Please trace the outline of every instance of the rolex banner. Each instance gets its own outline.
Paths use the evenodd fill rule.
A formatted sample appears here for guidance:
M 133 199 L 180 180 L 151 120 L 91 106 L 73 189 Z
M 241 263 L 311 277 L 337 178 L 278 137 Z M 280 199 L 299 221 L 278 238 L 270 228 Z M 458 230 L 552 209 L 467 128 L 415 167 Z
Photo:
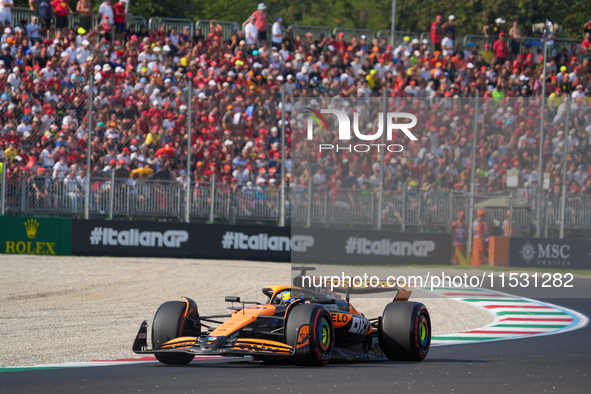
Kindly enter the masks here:
M 25 254 L 48 255 L 71 255 L 71 243 L 72 219 L 67 219 L 27 217 L 29 216 L 7 217 L 0 217 L 0 252 L 4 254 Z

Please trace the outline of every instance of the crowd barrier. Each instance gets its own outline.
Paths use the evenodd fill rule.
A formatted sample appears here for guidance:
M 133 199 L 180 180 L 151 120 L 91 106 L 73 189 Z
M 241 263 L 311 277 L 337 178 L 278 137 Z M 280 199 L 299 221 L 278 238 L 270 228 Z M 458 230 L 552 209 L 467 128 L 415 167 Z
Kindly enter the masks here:
M 337 36 L 339 33 L 343 33 L 343 36 L 346 42 L 351 41 L 352 36 L 356 36 L 357 40 L 359 41 L 362 35 L 366 35 L 366 42 L 369 44 L 373 43 L 373 38 L 374 40 L 375 35 L 374 31 L 370 29 L 366 29 L 346 28 L 338 27 L 333 30 L 333 35 Z
M 148 24 L 149 29 L 159 29 L 161 25 L 164 25 L 167 31 L 174 27 L 177 29 L 177 32 L 182 32 L 184 27 L 188 26 L 190 30 L 190 35 L 193 36 L 194 32 L 194 25 L 192 19 L 182 18 L 169 18 L 157 17 L 153 17 L 149 19 Z
M 229 21 L 217 21 L 216 19 L 215 24 L 220 26 L 222 31 L 222 39 L 226 40 L 230 39 L 232 34 L 237 32 L 241 29 L 237 22 Z M 210 20 L 198 20 L 195 24 L 195 29 L 201 29 L 201 32 L 204 37 L 208 37 L 210 30 Z
M 459 192 L 431 191 L 420 192 L 384 191 L 382 208 L 378 209 L 377 193 L 354 189 L 339 189 L 331 190 L 316 188 L 309 189 L 295 186 L 286 190 L 286 219 L 308 226 L 316 224 L 331 227 L 357 225 L 373 228 L 380 213 L 382 224 L 403 231 L 426 232 L 446 232 L 459 211 L 470 212 L 470 194 Z M 177 181 L 146 179 L 112 179 L 108 177 L 91 178 L 91 190 L 89 198 L 90 216 L 108 218 L 183 220 L 187 208 L 185 187 Z M 279 186 L 250 186 L 238 187 L 221 183 L 212 187 L 211 183 L 197 182 L 192 184 L 189 218 L 223 222 L 249 221 L 278 222 L 281 204 Z M 8 215 L 38 215 L 59 214 L 69 216 L 82 217 L 84 208 L 84 180 L 73 181 L 44 177 L 40 188 L 35 178 L 7 179 L 5 193 L 0 199 Z M 543 232 L 551 236 L 557 235 L 562 219 L 568 237 L 579 237 L 591 227 L 591 197 L 567 194 L 564 219 L 562 217 L 562 203 L 559 196 L 544 195 L 542 202 Z M 519 206 L 514 211 L 514 231 L 516 235 L 527 236 L 532 234 L 538 200 L 532 197 L 526 207 Z M 509 207 L 485 207 L 489 223 L 498 235 Z M 475 193 L 474 204 L 484 203 L 491 198 L 509 196 L 502 193 Z
M 376 32 L 370 29 L 361 29 L 341 27 L 331 28 L 327 26 L 300 25 L 295 24 L 288 27 L 294 32 L 294 37 L 298 35 L 303 36 L 309 32 L 313 35 L 313 39 L 317 39 L 320 33 L 327 37 L 333 34 L 344 33 L 346 40 L 350 40 L 351 36 L 355 35 L 359 38 L 362 34 L 366 35 L 370 44 L 375 37 L 379 40 L 385 39 L 389 42 L 391 38 L 391 31 L 382 29 Z M 209 32 L 209 20 L 199 20 L 194 23 L 191 19 L 179 18 L 151 17 L 148 22 L 144 16 L 130 14 L 127 19 L 127 25 L 133 24 L 137 31 L 143 24 L 151 29 L 158 28 L 162 23 L 169 29 L 175 26 L 180 33 L 188 25 L 192 36 L 196 28 L 201 28 L 205 37 Z M 36 16 L 37 12 L 24 7 L 12 7 L 13 26 L 17 26 L 22 21 L 29 23 L 32 16 Z M 240 24 L 233 21 L 216 21 L 222 28 L 222 38 L 225 40 L 230 38 L 232 34 L 240 30 Z M 534 52 L 541 47 L 540 37 L 523 37 L 520 52 Z M 394 40 L 396 45 L 401 43 L 405 37 L 424 39 L 430 39 L 430 32 L 419 33 L 408 31 L 396 31 Z M 465 47 L 468 42 L 472 42 L 478 49 L 484 49 L 484 44 L 491 40 L 482 35 L 464 35 L 462 42 Z M 572 45 L 580 45 L 582 40 L 562 38 L 556 38 L 555 45 L 558 51 L 563 48 L 570 49 Z M 68 27 L 72 28 L 79 20 L 79 15 L 75 12 L 69 15 Z M 100 21 L 98 15 L 93 15 L 93 26 L 97 26 Z M 272 24 L 268 24 L 269 32 Z M 54 18 L 52 24 L 55 25 L 55 16 Z

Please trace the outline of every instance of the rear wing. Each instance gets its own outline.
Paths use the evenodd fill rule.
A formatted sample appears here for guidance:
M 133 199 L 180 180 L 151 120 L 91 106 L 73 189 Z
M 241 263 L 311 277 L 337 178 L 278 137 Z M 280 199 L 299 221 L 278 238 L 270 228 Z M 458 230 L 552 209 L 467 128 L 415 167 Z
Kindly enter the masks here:
M 393 300 L 394 301 L 407 301 L 412 293 L 408 288 L 407 284 L 401 285 L 396 282 L 381 280 L 376 284 L 375 282 L 369 283 L 362 283 L 360 284 L 348 282 L 343 283 L 341 282 L 337 283 L 333 282 L 333 286 L 330 286 L 330 290 L 335 293 L 344 294 L 346 295 L 346 300 L 349 301 L 350 295 L 355 294 L 363 295 L 368 294 L 375 294 L 393 292 L 397 292 Z M 293 285 L 299 287 L 303 287 L 303 278 L 306 274 L 307 271 L 313 271 L 317 268 L 308 266 L 293 266 L 292 270 L 301 272 L 293 280 Z
M 363 284 L 360 286 L 347 283 L 343 286 L 333 287 L 333 291 L 336 293 L 345 294 L 348 302 L 351 294 L 356 294 L 363 295 L 396 292 L 392 302 L 407 301 L 412 293 L 412 291 L 408 290 L 408 285 L 401 286 L 396 283 L 394 283 L 380 280 L 376 285 L 364 286 Z

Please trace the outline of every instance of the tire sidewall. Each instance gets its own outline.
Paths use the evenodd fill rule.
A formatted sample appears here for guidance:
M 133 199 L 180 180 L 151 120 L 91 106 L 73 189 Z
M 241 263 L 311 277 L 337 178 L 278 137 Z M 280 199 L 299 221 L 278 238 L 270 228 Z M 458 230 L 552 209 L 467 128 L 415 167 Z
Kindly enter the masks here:
M 298 304 L 289 309 L 285 324 L 285 339 L 286 343 L 294 347 L 295 351 L 292 361 L 298 365 L 323 365 L 329 362 L 334 348 L 335 338 L 334 328 L 330 314 L 323 305 L 313 304 Z M 328 350 L 322 352 L 320 343 L 321 341 L 319 327 L 323 320 L 326 320 L 330 333 Z M 305 324 L 309 325 L 309 333 L 308 344 L 297 349 L 298 332 L 300 327 Z
M 408 302 L 393 302 L 388 304 L 384 310 L 379 326 L 379 344 L 384 354 L 388 359 L 398 361 L 422 361 L 427 355 L 430 348 L 431 334 L 431 326 L 430 317 L 427 309 L 422 303 Z M 424 342 L 421 337 L 421 323 L 425 322 L 426 337 Z

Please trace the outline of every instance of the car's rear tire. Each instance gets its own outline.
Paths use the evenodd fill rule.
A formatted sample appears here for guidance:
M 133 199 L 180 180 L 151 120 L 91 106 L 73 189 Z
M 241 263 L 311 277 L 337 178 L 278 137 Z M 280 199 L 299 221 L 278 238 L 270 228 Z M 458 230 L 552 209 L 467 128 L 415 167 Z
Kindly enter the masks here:
M 422 303 L 412 302 L 392 302 L 387 305 L 380 320 L 379 335 L 379 340 L 380 346 L 384 354 L 388 359 L 396 361 L 422 361 L 427 355 L 430 347 L 431 337 L 431 326 L 430 317 L 426 307 Z
M 155 314 L 152 327 L 152 346 L 155 348 L 172 339 L 184 336 L 182 331 L 184 314 L 187 306 L 186 302 L 176 301 L 170 301 L 162 304 Z M 186 353 L 173 353 L 167 354 L 159 353 L 155 353 L 157 360 L 165 364 L 182 365 L 190 363 L 193 359 L 194 355 Z
M 299 304 L 293 306 L 288 313 L 285 324 L 285 335 L 286 343 L 296 348 L 295 353 L 290 359 L 295 365 L 314 366 L 320 366 L 329 363 L 333 349 L 335 338 L 333 323 L 330 313 L 322 305 L 316 304 Z M 298 338 L 299 330 L 303 325 L 308 325 L 309 330 L 307 339 L 303 340 Z

